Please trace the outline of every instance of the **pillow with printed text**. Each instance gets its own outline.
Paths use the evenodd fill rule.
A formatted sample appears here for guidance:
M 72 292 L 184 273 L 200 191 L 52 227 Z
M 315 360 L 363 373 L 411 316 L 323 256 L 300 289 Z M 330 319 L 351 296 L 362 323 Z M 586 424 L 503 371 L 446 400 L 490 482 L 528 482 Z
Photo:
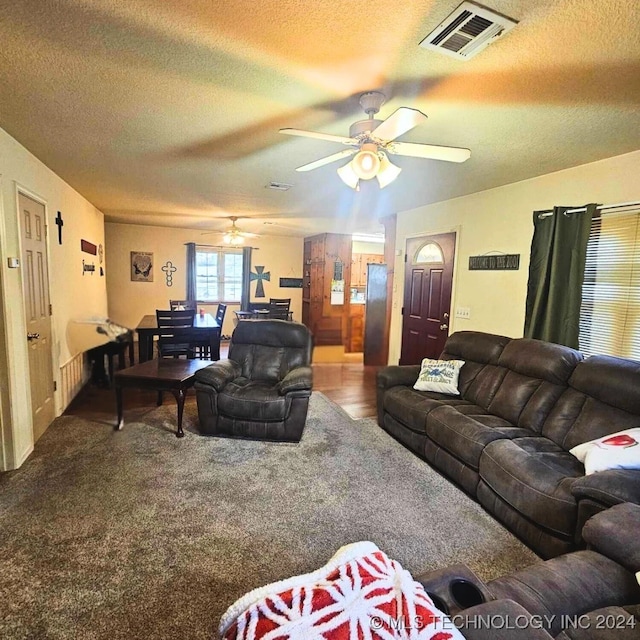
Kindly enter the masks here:
M 422 360 L 420 375 L 413 388 L 417 390 L 435 392 L 453 395 L 460 395 L 458 388 L 459 371 L 465 362 L 460 360 L 438 360 L 426 358 Z

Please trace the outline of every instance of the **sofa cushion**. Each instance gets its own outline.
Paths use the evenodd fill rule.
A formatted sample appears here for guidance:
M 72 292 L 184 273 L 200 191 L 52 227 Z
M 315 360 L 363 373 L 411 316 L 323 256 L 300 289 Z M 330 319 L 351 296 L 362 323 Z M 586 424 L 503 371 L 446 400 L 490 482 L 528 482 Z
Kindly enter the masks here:
M 508 337 L 473 331 L 458 331 L 449 336 L 444 347 L 443 356 L 449 359 L 461 359 L 486 364 L 497 364 L 499 358 L 504 348 L 512 339 Z
M 577 519 L 577 503 L 571 492 L 571 485 L 574 479 L 584 475 L 584 467 L 577 459 L 552 441 L 540 436 L 490 442 L 483 451 L 479 463 L 479 475 L 493 491 L 521 514 L 542 527 L 564 536 L 573 536 Z
M 292 369 L 310 364 L 311 358 L 312 341 L 309 329 L 304 325 L 283 320 L 247 320 L 238 324 L 233 333 L 229 349 L 228 358 L 240 364 L 243 376 L 250 379 L 271 382 L 278 382 Z
M 384 397 L 383 404 L 385 411 L 398 421 L 414 431 L 424 433 L 426 429 L 426 417 L 430 411 L 444 404 L 461 405 L 471 404 L 457 396 L 453 396 L 441 393 L 418 391 L 412 388 L 403 386 L 397 386 L 387 390 Z
M 506 373 L 487 408 L 491 412 L 521 427 L 540 433 L 545 419 L 566 387 L 568 381 L 578 362 L 582 361 L 582 354 L 568 347 L 532 339 L 522 339 L 511 341 L 504 349 L 497 364 L 506 369 Z
M 610 559 L 591 551 L 579 551 L 574 553 L 563 555 L 545 562 L 537 563 L 515 573 L 498 578 L 488 583 L 487 587 L 498 600 L 510 599 L 522 605 L 529 613 L 539 616 L 540 620 L 554 635 L 562 630 L 569 618 L 581 615 L 588 611 L 612 604 L 622 604 L 638 600 L 638 587 L 630 573 Z
M 219 412 L 231 418 L 241 420 L 264 421 L 283 421 L 287 417 L 290 405 L 290 401 L 279 393 L 277 386 L 268 383 L 257 381 L 252 381 L 246 378 L 240 377 L 229 383 L 218 395 L 217 400 Z
M 577 365 L 569 381 L 569 388 L 564 391 L 543 425 L 542 434 L 568 450 L 580 444 L 629 428 L 640 426 L 640 363 L 607 356 L 592 356 Z
M 481 452 L 488 443 L 501 438 L 524 437 L 530 435 L 530 431 L 516 427 L 502 418 L 483 412 L 466 415 L 457 410 L 457 407 L 447 406 L 435 408 L 427 417 L 427 425 L 426 430 L 429 438 L 477 471 Z M 461 409 L 468 409 L 464 405 Z
M 461 331 L 453 334 L 448 338 L 441 359 L 457 359 L 466 361 L 459 374 L 458 388 L 462 396 L 475 404 L 480 404 L 479 399 L 485 402 L 481 405 L 486 408 L 503 374 L 503 370 L 496 366 L 503 349 L 513 339 L 503 336 L 471 331 Z

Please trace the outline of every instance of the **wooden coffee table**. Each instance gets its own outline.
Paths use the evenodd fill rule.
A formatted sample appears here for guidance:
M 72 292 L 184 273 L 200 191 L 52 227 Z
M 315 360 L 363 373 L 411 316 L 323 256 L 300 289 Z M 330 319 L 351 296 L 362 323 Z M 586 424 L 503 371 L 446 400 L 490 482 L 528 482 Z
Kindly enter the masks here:
M 194 383 L 194 376 L 195 372 L 210 365 L 213 361 L 194 359 L 173 359 L 166 358 L 150 360 L 116 372 L 114 376 L 114 384 L 116 393 L 117 411 L 117 419 L 116 430 L 120 430 L 124 427 L 123 414 L 123 387 L 133 387 L 158 391 L 158 405 L 162 405 L 162 391 L 169 391 L 175 396 L 177 404 L 177 429 L 176 436 L 180 438 L 185 436 L 182 427 L 183 410 L 187 391 Z

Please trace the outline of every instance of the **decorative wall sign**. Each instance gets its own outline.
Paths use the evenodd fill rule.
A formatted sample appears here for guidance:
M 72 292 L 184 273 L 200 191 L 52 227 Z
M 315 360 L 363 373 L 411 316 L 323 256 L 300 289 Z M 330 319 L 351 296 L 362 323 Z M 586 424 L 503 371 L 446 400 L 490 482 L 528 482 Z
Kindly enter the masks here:
M 55 219 L 55 223 L 58 227 L 58 239 L 60 246 L 62 243 L 62 228 L 64 225 L 61 212 L 59 211 L 57 212 L 57 216 Z
M 94 244 L 88 241 L 82 239 L 81 242 L 81 250 L 86 253 L 93 255 L 97 255 L 97 246 Z
M 270 272 L 264 272 L 265 266 L 255 266 L 256 273 L 250 273 L 250 282 L 257 281 L 256 291 L 255 296 L 257 298 L 263 298 L 267 296 L 265 296 L 263 280 L 270 281 Z
M 303 278 L 279 278 L 279 286 L 282 288 L 303 288 Z
M 166 281 L 166 286 L 171 287 L 173 283 L 172 281 L 173 273 L 177 272 L 177 267 L 174 266 L 171 261 L 167 261 L 165 265 L 160 269 L 165 273 Z
M 98 253 L 99 263 L 101 264 L 103 263 L 104 255 L 104 251 L 103 246 L 104 245 L 100 244 L 98 246 Z
M 518 270 L 519 268 L 520 254 L 505 254 L 501 255 L 491 255 L 469 256 L 469 270 Z
M 92 276 L 95 271 L 95 264 L 93 263 L 87 263 L 86 264 L 84 260 L 82 261 L 83 267 L 83 275 L 87 272 L 91 273 Z
M 153 253 L 133 251 L 130 252 L 131 266 L 131 281 L 149 282 L 153 282 Z

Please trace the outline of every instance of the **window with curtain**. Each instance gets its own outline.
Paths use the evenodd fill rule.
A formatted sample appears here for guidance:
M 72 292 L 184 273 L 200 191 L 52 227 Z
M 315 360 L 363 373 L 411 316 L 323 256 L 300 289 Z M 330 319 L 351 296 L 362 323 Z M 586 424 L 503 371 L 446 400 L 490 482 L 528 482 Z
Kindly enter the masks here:
M 231 249 L 212 247 L 197 246 L 195 253 L 195 277 L 196 299 L 202 302 L 241 302 L 243 274 L 243 256 L 242 249 Z
M 640 360 L 640 207 L 631 207 L 625 210 L 601 214 L 593 218 L 587 249 L 587 256 L 580 314 L 579 348 L 586 355 L 604 354 Z

